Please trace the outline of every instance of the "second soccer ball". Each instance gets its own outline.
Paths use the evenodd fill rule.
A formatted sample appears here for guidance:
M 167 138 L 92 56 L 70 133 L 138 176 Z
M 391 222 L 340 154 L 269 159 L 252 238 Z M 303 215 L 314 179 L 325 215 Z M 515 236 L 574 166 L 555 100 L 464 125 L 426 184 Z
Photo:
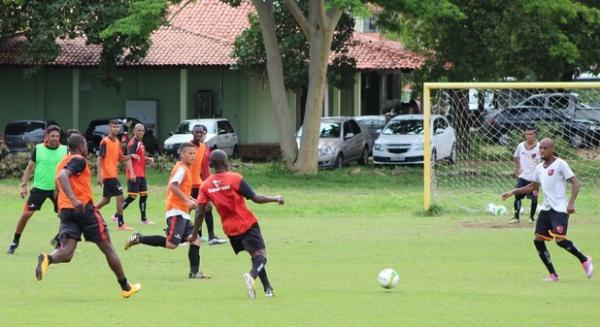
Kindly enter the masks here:
M 399 275 L 394 269 L 388 268 L 381 271 L 378 276 L 378 282 L 382 287 L 387 289 L 391 289 L 397 286 L 399 281 Z

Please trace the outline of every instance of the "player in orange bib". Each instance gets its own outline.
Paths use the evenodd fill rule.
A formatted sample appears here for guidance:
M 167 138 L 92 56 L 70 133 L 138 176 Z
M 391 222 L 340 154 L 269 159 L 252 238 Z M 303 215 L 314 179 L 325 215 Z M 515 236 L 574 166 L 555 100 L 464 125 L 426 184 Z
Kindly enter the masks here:
M 62 246 L 56 249 L 51 254 L 41 253 L 38 258 L 38 262 L 35 272 L 36 278 L 41 281 L 46 273 L 50 264 L 66 263 L 70 262 L 74 254 L 75 249 L 83 233 L 85 240 L 95 243 L 105 256 L 110 267 L 116 276 L 122 290 L 122 297 L 127 298 L 141 290 L 141 284 L 129 284 L 125 275 L 119 258 L 112 246 L 107 227 L 98 210 L 94 207 L 91 182 L 91 172 L 86 160 L 87 152 L 87 144 L 83 136 L 74 133 L 68 140 L 69 154 L 56 167 L 56 180 L 58 195 L 57 200 L 60 218 L 60 242 Z
M 166 203 L 166 220 L 167 226 L 166 230 L 167 236 L 158 235 L 144 236 L 139 233 L 134 233 L 126 242 L 124 248 L 126 250 L 135 245 L 140 244 L 171 249 L 177 248 L 180 243 L 189 242 L 188 258 L 190 265 L 190 272 L 188 276 L 191 279 L 206 279 L 210 277 L 200 271 L 200 242 L 197 237 L 191 240 L 193 226 L 190 221 L 190 210 L 197 208 L 196 201 L 190 195 L 192 184 L 192 175 L 191 166 L 194 161 L 196 154 L 196 147 L 190 143 L 183 143 L 180 148 L 180 160 L 172 169 L 169 181 Z
M 199 205 L 192 235 L 191 242 L 196 239 L 209 201 L 213 203 L 220 215 L 223 229 L 226 234 L 235 253 L 245 251 L 249 253 L 252 259 L 252 266 L 250 272 L 244 274 L 243 277 L 246 284 L 248 295 L 251 299 L 255 299 L 256 295 L 254 280 L 259 277 L 267 297 L 274 296 L 273 289 L 268 279 L 265 267 L 267 261 L 264 241 L 256 218 L 247 206 L 245 198 L 259 204 L 275 202 L 283 206 L 284 200 L 281 195 L 273 196 L 267 196 L 255 193 L 240 174 L 228 172 L 228 166 L 227 155 L 221 150 L 213 150 L 210 156 L 210 163 L 215 173 L 202 183 L 197 201 Z

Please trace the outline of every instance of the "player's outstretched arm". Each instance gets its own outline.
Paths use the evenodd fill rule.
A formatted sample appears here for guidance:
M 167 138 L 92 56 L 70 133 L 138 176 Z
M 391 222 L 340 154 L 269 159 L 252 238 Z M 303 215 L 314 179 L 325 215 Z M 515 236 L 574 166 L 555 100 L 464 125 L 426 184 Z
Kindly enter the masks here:
M 281 205 L 285 204 L 284 203 L 284 199 L 281 195 L 271 196 L 264 195 L 260 194 L 255 194 L 249 199 L 256 203 L 261 204 L 275 202 Z
M 192 234 L 190 238 L 190 243 L 194 242 L 198 238 L 198 234 L 203 222 L 206 211 L 207 205 L 205 204 L 198 204 L 196 211 L 195 219 Z
M 28 188 L 27 190 L 27 185 L 31 177 L 35 167 L 35 162 L 31 160 L 30 160 L 23 174 L 22 179 L 20 194 L 21 198 L 24 198 L 27 194 Z
M 537 192 L 539 188 L 539 184 L 535 182 L 533 182 L 523 187 L 506 192 L 501 195 L 502 200 L 505 200 L 516 194 L 527 194 L 533 192 Z
M 102 180 L 101 171 L 103 156 L 99 155 L 97 157 L 96 172 L 97 170 L 97 183 L 98 185 L 102 185 Z
M 58 178 L 58 182 L 59 182 L 62 190 L 69 199 L 74 207 L 75 211 L 82 211 L 83 209 L 82 202 L 77 199 L 72 190 L 71 186 L 69 182 L 69 177 L 71 176 L 71 172 L 67 169 L 63 169 L 59 174 Z

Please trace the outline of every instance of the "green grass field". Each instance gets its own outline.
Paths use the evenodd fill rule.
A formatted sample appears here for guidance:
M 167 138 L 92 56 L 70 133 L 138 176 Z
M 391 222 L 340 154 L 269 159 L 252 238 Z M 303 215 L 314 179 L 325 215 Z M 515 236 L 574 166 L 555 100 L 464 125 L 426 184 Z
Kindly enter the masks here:
M 271 165 L 241 168 L 248 182 L 260 193 L 283 194 L 287 202 L 283 208 L 274 204 L 252 206 L 259 219 L 267 245 L 268 271 L 277 295 L 269 300 L 260 293 L 255 301 L 248 301 L 241 275 L 251 267 L 247 254 L 234 255 L 229 245 L 201 247 L 202 270 L 214 277 L 210 280 L 188 280 L 187 248 L 169 250 L 138 246 L 126 252 L 121 249 L 129 233 L 116 231 L 110 223 L 112 237 L 130 281 L 143 283 L 143 290 L 131 299 L 121 299 L 115 278 L 94 244 L 81 243 L 72 263 L 51 266 L 43 282 L 35 281 L 34 270 L 38 252 L 49 250 L 49 240 L 56 230 L 58 221 L 48 205 L 30 221 L 15 255 L 0 254 L 0 326 L 32 325 L 143 326 L 176 325 L 253 326 L 344 326 L 357 325 L 382 326 L 594 326 L 600 321 L 600 298 L 598 276 L 590 280 L 585 277 L 577 260 L 551 243 L 549 248 L 561 279 L 558 283 L 548 284 L 540 281 L 546 274 L 532 244 L 533 226 L 523 222 L 519 227 L 507 226 L 508 217 L 495 217 L 485 213 L 467 214 L 441 202 L 443 210 L 437 217 L 422 214 L 421 170 L 417 168 L 383 169 L 363 168 L 358 175 L 350 176 L 351 168 L 338 171 L 325 171 L 312 178 L 292 176 Z M 572 217 L 569 235 L 585 253 L 600 257 L 598 201 L 582 191 L 580 213 Z M 126 221 L 146 235 L 161 233 L 164 227 L 163 208 L 166 173 L 151 173 L 150 184 L 149 216 L 160 223 L 146 226 L 139 224 L 137 202 L 126 211 Z M 18 180 L 2 180 L 0 184 L 0 244 L 4 249 L 10 242 L 23 202 L 18 196 Z M 384 290 L 376 282 L 378 272 L 390 266 L 400 273 L 400 286 L 390 291 Z M 101 211 L 107 219 L 113 214 L 114 201 Z M 456 189 L 460 194 L 477 190 Z

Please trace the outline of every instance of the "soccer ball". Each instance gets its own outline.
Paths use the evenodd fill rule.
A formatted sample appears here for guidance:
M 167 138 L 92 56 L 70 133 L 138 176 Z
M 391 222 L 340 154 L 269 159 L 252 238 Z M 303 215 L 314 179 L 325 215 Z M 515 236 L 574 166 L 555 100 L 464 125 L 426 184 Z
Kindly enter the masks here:
M 399 281 L 399 274 L 393 269 L 389 268 L 381 271 L 378 276 L 378 282 L 383 288 L 390 289 L 396 287 Z
M 493 215 L 499 216 L 501 215 L 505 215 L 507 212 L 507 208 L 501 205 L 498 206 L 491 203 L 487 205 L 487 211 Z

